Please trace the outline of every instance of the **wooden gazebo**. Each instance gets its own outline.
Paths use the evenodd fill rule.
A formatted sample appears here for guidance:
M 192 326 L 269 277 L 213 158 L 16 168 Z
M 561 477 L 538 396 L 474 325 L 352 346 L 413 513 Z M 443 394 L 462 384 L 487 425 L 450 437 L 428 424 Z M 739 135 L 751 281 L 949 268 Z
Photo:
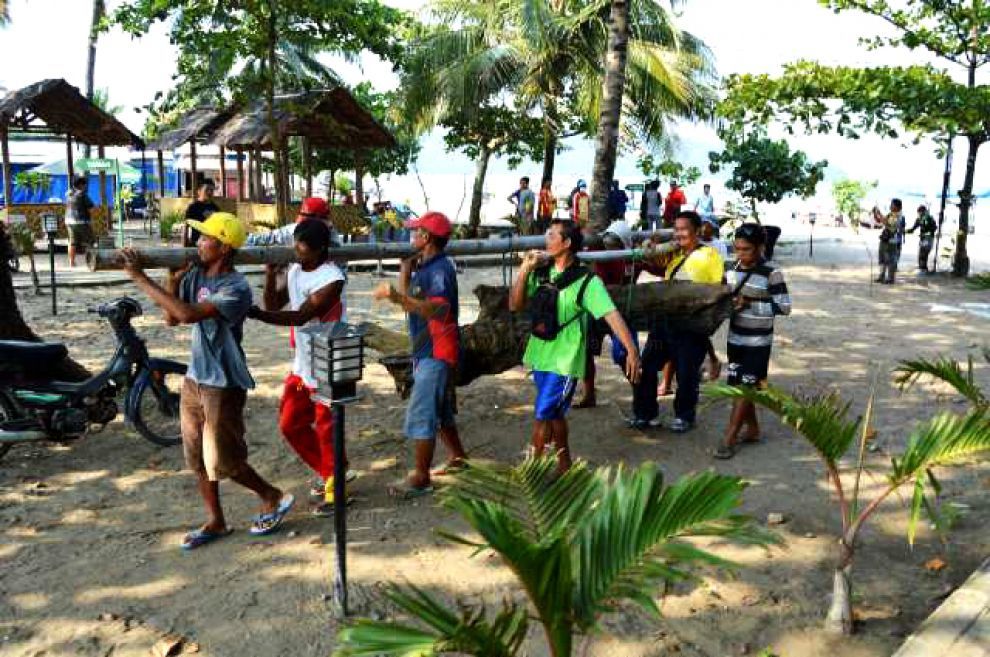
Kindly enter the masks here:
M 99 157 L 105 157 L 105 146 L 127 146 L 142 149 L 143 141 L 113 116 L 100 108 L 81 94 L 78 89 L 62 79 L 47 79 L 9 93 L 0 100 L 0 148 L 4 185 L 4 196 L 8 206 L 12 203 L 13 191 L 9 147 L 10 133 L 65 136 L 66 144 L 67 174 L 70 182 L 74 175 L 72 149 L 72 140 L 97 147 Z M 105 187 L 106 174 L 100 171 L 100 202 L 105 219 L 108 215 Z
M 174 150 L 187 143 L 190 147 L 190 158 L 191 176 L 194 188 L 197 177 L 197 143 L 207 143 L 217 129 L 229 120 L 235 113 L 235 107 L 220 109 L 208 107 L 198 107 L 183 115 L 176 126 L 160 135 L 148 144 L 148 149 L 157 151 L 157 161 L 160 196 L 165 197 L 165 175 L 163 151 Z M 220 165 L 221 179 L 225 182 L 220 185 L 221 196 L 225 196 L 226 167 L 225 156 L 225 148 L 220 146 Z M 239 188 L 237 197 L 239 201 L 243 200 L 243 189 Z M 241 152 L 238 151 L 238 163 L 242 158 Z M 178 195 L 181 196 L 181 188 Z
M 344 87 L 295 94 L 281 95 L 275 98 L 274 116 L 282 137 L 301 137 L 303 141 L 303 163 L 307 194 L 312 194 L 311 148 L 337 148 L 357 150 L 395 147 L 395 139 Z M 256 154 L 255 161 L 260 163 L 259 152 L 271 149 L 272 140 L 267 111 L 263 103 L 258 102 L 236 114 L 214 133 L 210 142 L 221 147 L 252 151 Z M 238 168 L 238 185 L 242 186 L 243 172 Z

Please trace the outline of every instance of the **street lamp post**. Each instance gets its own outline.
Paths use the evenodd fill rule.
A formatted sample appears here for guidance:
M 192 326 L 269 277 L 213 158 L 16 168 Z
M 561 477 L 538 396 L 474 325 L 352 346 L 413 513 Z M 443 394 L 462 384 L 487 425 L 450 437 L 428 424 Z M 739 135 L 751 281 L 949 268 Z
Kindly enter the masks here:
M 52 304 L 52 316 L 57 315 L 57 304 L 56 299 L 57 295 L 56 280 L 55 255 L 55 239 L 58 229 L 58 217 L 53 214 L 44 214 L 42 217 L 42 227 L 48 238 L 49 255 L 50 265 L 50 281 Z
M 366 325 L 352 325 L 341 322 L 330 322 L 300 329 L 311 337 L 311 360 L 313 373 L 318 385 L 314 398 L 317 402 L 332 407 L 334 434 L 334 524 L 335 550 L 333 590 L 333 600 L 335 615 L 340 618 L 347 616 L 346 537 L 346 465 L 344 456 L 345 418 L 345 406 L 360 399 L 356 386 L 362 375 L 364 360 L 364 339 L 367 329 Z

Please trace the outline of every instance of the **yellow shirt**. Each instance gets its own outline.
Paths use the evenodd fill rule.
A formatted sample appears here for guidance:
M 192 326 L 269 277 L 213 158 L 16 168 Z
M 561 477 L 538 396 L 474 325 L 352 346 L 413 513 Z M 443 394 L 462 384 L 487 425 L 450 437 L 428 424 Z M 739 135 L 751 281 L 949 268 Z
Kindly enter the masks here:
M 705 245 L 701 245 L 688 254 L 686 262 L 683 254 L 676 255 L 666 269 L 666 279 L 671 281 L 672 273 L 676 271 L 674 278 L 678 280 L 709 284 L 721 284 L 724 274 L 724 262 L 716 249 Z

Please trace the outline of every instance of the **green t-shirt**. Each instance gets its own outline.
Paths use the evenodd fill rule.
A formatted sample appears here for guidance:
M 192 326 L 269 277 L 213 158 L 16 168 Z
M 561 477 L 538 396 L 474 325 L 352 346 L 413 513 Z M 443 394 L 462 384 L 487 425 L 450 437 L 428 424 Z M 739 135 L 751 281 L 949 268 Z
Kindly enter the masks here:
M 551 372 L 578 378 L 584 378 L 586 363 L 586 333 L 589 319 L 585 316 L 570 323 L 564 327 L 554 340 L 547 342 L 530 334 L 523 359 L 524 364 L 537 371 Z M 584 291 L 581 307 L 577 306 L 577 297 L 584 279 L 579 279 L 559 292 L 557 305 L 558 321 L 563 324 L 579 313 L 589 313 L 596 320 L 616 309 L 601 279 L 593 273 Z M 535 273 L 531 273 L 527 282 L 527 297 L 533 297 L 538 287 Z M 562 274 L 551 266 L 550 275 L 551 282 Z

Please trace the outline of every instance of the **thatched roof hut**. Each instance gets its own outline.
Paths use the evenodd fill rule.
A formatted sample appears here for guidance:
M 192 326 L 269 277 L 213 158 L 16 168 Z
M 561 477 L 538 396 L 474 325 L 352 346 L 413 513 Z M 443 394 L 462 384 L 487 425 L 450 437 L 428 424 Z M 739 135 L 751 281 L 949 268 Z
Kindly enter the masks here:
M 8 137 L 11 132 L 47 135 L 59 134 L 65 135 L 69 178 L 73 177 L 72 139 L 98 147 L 99 156 L 104 157 L 104 146 L 120 146 L 143 147 L 143 140 L 133 133 L 117 119 L 83 96 L 78 89 L 62 79 L 47 79 L 9 93 L 0 99 L 0 155 L 2 159 L 3 187 L 5 203 L 9 204 L 12 197 L 12 184 Z M 102 181 L 104 175 L 101 171 L 101 206 L 106 210 L 105 186 Z
M 350 149 L 389 148 L 395 145 L 394 137 L 342 87 L 331 89 L 276 96 L 274 113 L 283 137 L 306 137 L 313 147 Z M 272 143 L 267 112 L 263 103 L 257 102 L 235 115 L 213 134 L 211 143 L 231 148 L 268 149 Z
M 8 132 L 13 131 L 28 133 L 58 133 L 70 136 L 78 141 L 93 145 L 142 147 L 143 141 L 112 115 L 101 109 L 80 93 L 78 89 L 62 79 L 48 79 L 11 92 L 0 99 L 0 131 Z
M 175 127 L 163 133 L 148 144 L 148 149 L 166 151 L 173 150 L 192 140 L 203 141 L 208 141 L 216 130 L 229 120 L 236 113 L 236 108 L 232 106 L 224 109 L 218 109 L 210 107 L 198 107 L 183 115 Z

